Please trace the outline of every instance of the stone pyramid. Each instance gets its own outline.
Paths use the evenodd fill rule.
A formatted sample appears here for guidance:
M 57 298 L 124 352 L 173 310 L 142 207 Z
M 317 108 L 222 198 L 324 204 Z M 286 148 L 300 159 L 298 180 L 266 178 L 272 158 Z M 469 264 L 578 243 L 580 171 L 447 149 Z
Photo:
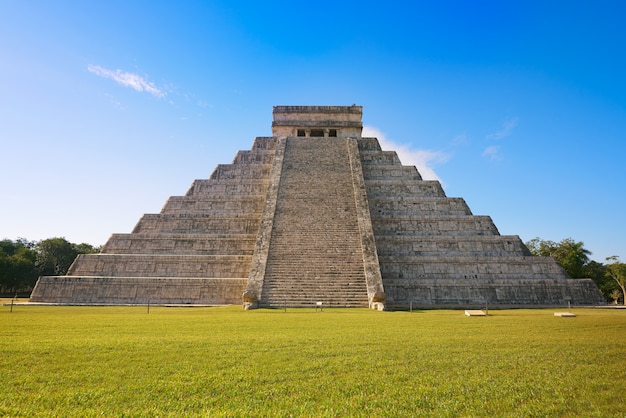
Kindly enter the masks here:
M 536 306 L 603 304 L 603 298 L 591 279 L 570 279 L 552 258 L 532 257 L 518 236 L 501 236 L 489 216 L 474 216 L 462 198 L 447 198 L 439 182 L 423 180 L 415 167 L 402 165 L 394 151 L 382 151 L 376 138 L 362 138 L 361 106 L 275 106 L 273 112 L 272 137 L 257 137 L 250 151 L 239 151 L 231 164 L 218 165 L 208 180 L 195 180 L 185 195 L 170 197 L 159 214 L 144 214 L 130 234 L 113 234 L 99 254 L 79 255 L 66 275 L 41 277 L 31 295 L 31 302 L 79 304 L 243 304 L 244 308 L 269 307 L 309 307 L 321 302 L 323 306 L 386 309 L 413 307 Z

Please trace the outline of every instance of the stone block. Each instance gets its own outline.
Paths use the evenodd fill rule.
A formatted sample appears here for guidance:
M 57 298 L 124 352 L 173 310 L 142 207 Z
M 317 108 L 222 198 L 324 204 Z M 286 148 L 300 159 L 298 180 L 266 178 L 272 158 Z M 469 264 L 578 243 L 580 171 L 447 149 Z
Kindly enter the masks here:
M 487 316 L 487 315 L 484 311 L 480 310 L 465 310 L 465 315 L 468 316 Z

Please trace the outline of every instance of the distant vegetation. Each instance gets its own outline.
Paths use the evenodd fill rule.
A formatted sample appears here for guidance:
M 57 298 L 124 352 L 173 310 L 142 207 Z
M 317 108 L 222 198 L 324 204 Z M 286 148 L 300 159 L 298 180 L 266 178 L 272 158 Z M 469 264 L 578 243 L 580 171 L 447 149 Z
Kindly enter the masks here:
M 624 300 L 626 281 L 626 263 L 620 262 L 618 256 L 607 257 L 607 264 L 600 263 L 589 259 L 591 252 L 584 247 L 584 243 L 575 241 L 570 237 L 557 242 L 535 238 L 525 243 L 534 256 L 549 256 L 554 257 L 560 266 L 573 278 L 591 278 L 596 284 L 601 292 L 609 302 L 626 304 Z
M 6 239 L 0 241 L 0 294 L 9 296 L 29 294 L 40 275 L 62 275 L 66 274 L 71 264 L 78 254 L 99 252 L 100 248 L 83 243 L 79 244 L 70 243 L 64 238 L 51 238 L 36 242 L 20 238 L 14 241 Z
M 88 307 L 14 306 L 12 313 L 7 305 L 0 307 L 0 375 L 0 416 L 74 417 L 117 416 L 285 417 L 294 416 L 325 417 L 623 417 L 626 388 L 626 309 L 572 309 L 577 318 L 557 318 L 550 309 L 490 311 L 487 317 L 466 317 L 462 311 L 380 312 L 363 309 L 302 309 L 242 311 L 240 307 L 188 308 L 145 307 Z

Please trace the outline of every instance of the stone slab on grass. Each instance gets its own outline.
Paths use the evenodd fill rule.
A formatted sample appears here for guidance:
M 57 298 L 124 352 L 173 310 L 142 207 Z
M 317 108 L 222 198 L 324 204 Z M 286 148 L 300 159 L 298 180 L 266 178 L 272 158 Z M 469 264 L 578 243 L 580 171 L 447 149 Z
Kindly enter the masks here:
M 556 312 L 555 311 L 554 316 L 565 317 L 576 317 L 576 314 L 569 312 Z
M 480 310 L 465 310 L 465 315 L 468 316 L 487 316 L 487 315 L 484 311 Z

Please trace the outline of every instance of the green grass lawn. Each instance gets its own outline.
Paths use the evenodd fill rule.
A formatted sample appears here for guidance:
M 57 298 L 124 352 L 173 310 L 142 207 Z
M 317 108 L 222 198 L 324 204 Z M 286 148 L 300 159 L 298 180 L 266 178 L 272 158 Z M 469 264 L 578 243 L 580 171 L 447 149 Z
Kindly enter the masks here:
M 465 317 L 462 311 L 375 312 L 363 309 L 325 310 L 321 313 L 308 309 L 242 311 L 240 307 L 188 308 L 144 307 L 55 307 L 33 306 L 1 306 L 0 311 L 0 416 L 405 416 L 626 416 L 626 310 L 596 309 L 575 309 L 576 318 L 553 317 L 554 310 L 490 310 L 490 317 Z

